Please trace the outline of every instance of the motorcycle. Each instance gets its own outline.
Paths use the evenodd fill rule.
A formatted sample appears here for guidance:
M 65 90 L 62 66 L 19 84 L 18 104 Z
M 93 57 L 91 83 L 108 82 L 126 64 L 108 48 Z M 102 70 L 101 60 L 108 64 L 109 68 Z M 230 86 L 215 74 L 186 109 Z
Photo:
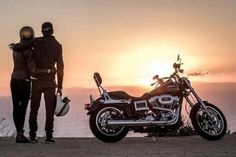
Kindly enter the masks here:
M 178 61 L 173 64 L 174 72 L 168 77 L 161 78 L 157 75 L 152 78 L 156 81 L 152 85 L 154 89 L 140 97 L 135 97 L 131 96 L 124 91 L 115 91 L 107 92 L 102 86 L 102 79 L 99 73 L 94 73 L 94 78 L 100 94 L 100 97 L 94 100 L 90 94 L 90 103 L 84 106 L 88 113 L 86 114 L 90 116 L 89 122 L 90 128 L 95 137 L 104 142 L 117 142 L 123 139 L 127 134 L 130 131 L 141 133 L 154 133 L 157 137 L 169 132 L 178 130 L 183 124 L 181 117 L 181 112 L 184 98 L 191 109 L 189 114 L 193 128 L 199 135 L 208 140 L 219 140 L 225 135 L 227 128 L 227 123 L 224 115 L 220 109 L 214 105 L 206 101 L 204 101 L 200 98 L 191 85 L 190 80 L 186 77 L 180 77 L 180 73 L 184 71 L 181 67 L 182 63 L 179 54 L 177 60 Z

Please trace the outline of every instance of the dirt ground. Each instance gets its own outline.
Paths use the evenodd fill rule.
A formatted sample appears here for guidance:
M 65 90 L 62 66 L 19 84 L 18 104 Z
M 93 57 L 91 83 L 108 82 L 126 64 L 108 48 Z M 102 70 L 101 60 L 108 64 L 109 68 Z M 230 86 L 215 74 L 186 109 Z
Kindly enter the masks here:
M 67 157 L 155 157 L 196 157 L 236 157 L 236 135 L 226 135 L 224 138 L 218 141 L 207 141 L 198 136 L 186 137 L 161 137 L 155 142 L 150 138 L 126 138 L 120 142 L 116 143 L 109 144 L 101 142 L 94 138 L 58 138 L 56 144 L 44 144 L 44 138 L 39 138 L 39 144 L 16 144 L 13 138 L 0 138 L 0 157 Z

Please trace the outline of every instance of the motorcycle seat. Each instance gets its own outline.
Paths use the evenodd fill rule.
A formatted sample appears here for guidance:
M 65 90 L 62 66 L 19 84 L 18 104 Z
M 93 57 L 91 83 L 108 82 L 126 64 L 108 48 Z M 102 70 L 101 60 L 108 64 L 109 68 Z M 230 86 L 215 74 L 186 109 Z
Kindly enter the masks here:
M 124 99 L 128 100 L 130 99 L 135 101 L 140 100 L 144 100 L 148 99 L 149 95 L 148 93 L 143 94 L 141 97 L 135 97 L 128 94 L 124 91 L 115 91 L 107 93 L 114 99 Z

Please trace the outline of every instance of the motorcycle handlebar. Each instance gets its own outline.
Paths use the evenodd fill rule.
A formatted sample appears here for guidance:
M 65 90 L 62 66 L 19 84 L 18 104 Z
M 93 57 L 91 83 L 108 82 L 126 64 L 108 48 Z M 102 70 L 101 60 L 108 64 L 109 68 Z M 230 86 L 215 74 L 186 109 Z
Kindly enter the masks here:
M 153 86 L 157 84 L 161 84 L 164 83 L 164 80 L 168 80 L 172 78 L 174 78 L 174 76 L 175 76 L 177 72 L 174 72 L 173 75 L 172 73 L 170 77 L 165 77 L 156 79 L 156 82 L 152 83 L 151 86 Z
M 180 69 L 182 64 L 184 63 L 181 63 L 181 59 L 178 54 L 178 57 L 177 62 L 179 63 L 175 63 L 174 62 L 173 67 L 175 70 L 176 71 L 172 74 L 171 75 L 170 77 L 165 77 L 161 78 L 160 79 L 158 75 L 156 75 L 153 77 L 154 78 L 152 79 L 157 81 L 153 83 L 150 85 L 152 86 L 158 83 L 160 84 L 164 82 L 163 80 L 168 79 L 174 78 L 178 72 L 183 73 L 184 70 L 182 69 Z

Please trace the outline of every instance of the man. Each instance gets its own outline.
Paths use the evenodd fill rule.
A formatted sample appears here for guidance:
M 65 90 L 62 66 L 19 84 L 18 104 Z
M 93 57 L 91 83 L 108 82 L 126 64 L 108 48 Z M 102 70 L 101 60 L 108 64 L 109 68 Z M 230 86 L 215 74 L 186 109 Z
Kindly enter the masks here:
M 32 47 L 34 48 L 34 57 L 37 69 L 53 69 L 56 63 L 57 73 L 57 93 L 62 95 L 62 89 L 64 70 L 64 66 L 62 52 L 62 48 L 61 44 L 57 41 L 53 35 L 54 31 L 53 26 L 50 22 L 46 22 L 42 24 L 42 32 L 43 36 L 34 39 L 26 43 L 11 44 L 12 49 L 16 51 L 20 51 Z M 29 122 L 30 130 L 30 138 L 32 143 L 37 143 L 36 133 L 38 128 L 37 121 L 37 117 L 41 99 L 42 93 L 44 93 L 44 97 L 46 110 L 46 125 L 45 123 L 46 138 L 45 143 L 54 143 L 57 141 L 53 137 L 53 124 L 54 120 L 55 100 L 55 92 L 56 86 L 55 75 L 49 71 L 47 75 L 43 74 L 39 75 L 33 75 L 32 79 L 32 87 L 31 106 Z

